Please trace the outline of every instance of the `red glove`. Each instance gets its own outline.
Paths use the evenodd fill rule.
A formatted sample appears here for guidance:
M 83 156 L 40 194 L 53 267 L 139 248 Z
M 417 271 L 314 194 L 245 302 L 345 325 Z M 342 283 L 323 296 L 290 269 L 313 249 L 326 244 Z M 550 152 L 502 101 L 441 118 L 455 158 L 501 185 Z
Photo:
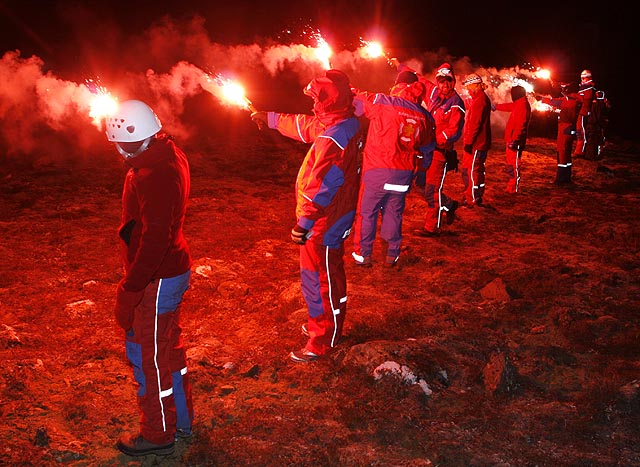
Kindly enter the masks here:
M 132 292 L 128 291 L 123 288 L 123 281 L 119 282 L 117 290 L 115 310 L 115 318 L 120 327 L 126 331 L 127 331 L 132 327 L 134 315 L 134 308 L 139 304 L 142 299 L 144 294 L 144 290 L 136 292 Z

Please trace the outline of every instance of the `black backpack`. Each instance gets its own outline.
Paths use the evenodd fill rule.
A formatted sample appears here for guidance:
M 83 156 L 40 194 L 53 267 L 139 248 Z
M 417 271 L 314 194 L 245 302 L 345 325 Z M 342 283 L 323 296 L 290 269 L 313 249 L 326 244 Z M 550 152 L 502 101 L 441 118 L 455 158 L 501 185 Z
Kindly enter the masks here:
M 591 109 L 591 113 L 589 118 L 589 122 L 594 125 L 596 125 L 604 129 L 607 127 L 609 118 L 610 104 L 607 98 L 604 91 L 598 90 L 594 94 L 594 98 L 592 102 Z

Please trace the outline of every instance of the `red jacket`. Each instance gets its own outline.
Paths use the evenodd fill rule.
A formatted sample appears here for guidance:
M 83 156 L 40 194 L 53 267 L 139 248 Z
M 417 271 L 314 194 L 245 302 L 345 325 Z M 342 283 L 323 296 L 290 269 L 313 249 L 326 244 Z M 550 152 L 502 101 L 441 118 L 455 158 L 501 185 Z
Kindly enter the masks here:
M 491 108 L 491 104 L 489 98 L 485 92 L 481 91 L 476 94 L 472 98 L 466 116 L 463 134 L 463 141 L 464 145 L 471 145 L 473 151 L 477 150 L 486 151 L 490 149 L 492 141 L 490 120 Z
M 122 221 L 119 231 L 124 247 L 124 260 L 126 273 L 121 285 L 127 291 L 133 292 L 142 291 L 153 279 L 174 277 L 187 272 L 192 264 L 189 249 L 183 233 L 183 227 L 190 188 L 190 172 L 186 155 L 165 135 L 159 135 L 150 145 L 148 149 L 139 155 L 126 160 L 126 165 L 130 167 L 125 178 L 122 199 Z
M 531 115 L 531 107 L 527 97 L 521 97 L 512 102 L 495 104 L 495 110 L 511 112 L 506 125 L 504 139 L 506 144 L 517 140 L 522 148 L 526 143 L 527 133 Z
M 370 120 L 363 160 L 363 172 L 373 169 L 384 168 L 414 172 L 415 154 L 421 153 L 424 158 L 430 158 L 435 146 L 434 130 L 435 126 L 433 118 L 423 107 L 401 96 L 357 91 L 354 101 L 358 115 L 361 111 L 364 116 Z
M 359 188 L 359 175 L 358 164 L 360 123 L 357 118 L 353 117 L 334 122 L 325 119 L 325 124 L 316 116 L 300 114 L 288 114 L 268 112 L 269 127 L 276 129 L 285 136 L 307 143 L 313 143 L 308 151 L 300 168 L 296 182 L 296 212 L 297 224 L 311 232 L 310 241 L 316 241 L 330 247 L 336 247 L 344 241 L 354 221 Z
M 588 83 L 580 84 L 578 93 L 573 93 L 569 96 L 576 98 L 581 102 L 581 106 L 579 110 L 579 116 L 586 116 L 590 115 L 591 111 L 592 103 L 595 97 L 595 88 L 592 81 Z
M 448 97 L 444 98 L 440 95 L 437 85 L 421 76 L 419 78 L 426 88 L 426 95 L 423 104 L 432 115 L 435 121 L 436 131 L 436 146 L 441 149 L 452 150 L 455 142 L 459 140 L 462 135 L 465 119 L 465 107 L 462 99 L 455 90 Z

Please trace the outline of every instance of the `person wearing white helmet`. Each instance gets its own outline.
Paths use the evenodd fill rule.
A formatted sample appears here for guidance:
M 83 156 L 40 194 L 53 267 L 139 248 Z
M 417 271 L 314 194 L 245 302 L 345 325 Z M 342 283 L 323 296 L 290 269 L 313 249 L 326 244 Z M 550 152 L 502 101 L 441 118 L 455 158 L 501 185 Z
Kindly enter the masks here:
M 185 351 L 181 337 L 180 306 L 184 294 L 189 286 L 192 261 L 183 228 L 190 187 L 190 170 L 186 156 L 167 135 L 159 133 L 162 128 L 159 118 L 147 104 L 138 100 L 129 100 L 121 103 L 116 111 L 105 119 L 105 129 L 108 140 L 114 143 L 129 169 L 125 179 L 122 198 L 122 216 L 119 234 L 122 241 L 125 274 L 117 287 L 115 319 L 125 333 L 126 355 L 134 369 L 134 375 L 138 385 L 137 400 L 141 416 L 139 431 L 135 434 L 122 437 L 116 445 L 119 450 L 130 456 L 141 456 L 149 454 L 168 455 L 175 451 L 175 439 L 191 435 L 193 412 L 190 384 Z

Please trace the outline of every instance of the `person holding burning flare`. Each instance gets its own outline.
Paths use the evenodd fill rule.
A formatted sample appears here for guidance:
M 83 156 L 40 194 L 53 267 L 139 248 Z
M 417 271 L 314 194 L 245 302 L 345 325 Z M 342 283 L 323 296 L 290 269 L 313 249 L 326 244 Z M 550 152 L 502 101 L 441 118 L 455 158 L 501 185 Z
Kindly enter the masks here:
M 183 228 L 190 187 L 190 171 L 186 156 L 166 134 L 159 134 L 162 127 L 159 119 L 149 105 L 137 100 L 130 100 L 121 103 L 115 112 L 105 119 L 106 135 L 123 157 L 128 168 L 122 195 L 122 218 L 119 234 L 122 241 L 125 277 L 118 283 L 115 310 L 116 321 L 125 332 L 126 354 L 134 370 L 135 379 L 138 385 L 137 401 L 141 416 L 139 434 L 123 438 L 116 444 L 119 450 L 130 456 L 141 456 L 149 454 L 168 455 L 174 452 L 175 438 L 190 436 L 193 414 L 191 391 L 185 351 L 181 337 L 180 310 L 183 295 L 189 287 L 192 261 Z
M 304 363 L 311 362 L 331 352 L 340 341 L 347 309 L 347 285 L 344 264 L 344 241 L 349 236 L 355 216 L 359 185 L 358 158 L 361 132 L 359 120 L 354 116 L 353 95 L 347 74 L 331 68 L 324 76 L 312 80 L 304 89 L 304 94 L 312 98 L 314 115 L 277 113 L 260 111 L 252 113 L 251 118 L 261 128 L 266 127 L 277 130 L 283 135 L 311 145 L 301 165 L 296 182 L 296 222 L 290 233 L 291 240 L 300 247 L 300 272 L 302 293 L 308 308 L 308 320 L 302 327 L 302 332 L 308 339 L 304 348 L 290 353 L 291 360 Z
M 548 96 L 536 95 L 536 99 L 549 106 L 559 109 L 556 145 L 557 147 L 557 170 L 556 177 L 553 183 L 557 185 L 567 185 L 572 183 L 572 153 L 573 145 L 576 140 L 576 124 L 580 107 L 580 101 L 568 91 L 570 85 L 566 83 L 560 83 L 560 90 L 561 96 L 553 98 Z
M 505 128 L 504 138 L 506 146 L 506 163 L 505 172 L 507 175 L 507 185 L 505 191 L 512 194 L 519 193 L 521 173 L 521 159 L 526 143 L 529 124 L 531 117 L 531 106 L 527 98 L 525 88 L 519 85 L 514 85 L 510 91 L 512 102 L 498 103 L 492 106 L 492 110 L 510 112 L 510 114 Z

